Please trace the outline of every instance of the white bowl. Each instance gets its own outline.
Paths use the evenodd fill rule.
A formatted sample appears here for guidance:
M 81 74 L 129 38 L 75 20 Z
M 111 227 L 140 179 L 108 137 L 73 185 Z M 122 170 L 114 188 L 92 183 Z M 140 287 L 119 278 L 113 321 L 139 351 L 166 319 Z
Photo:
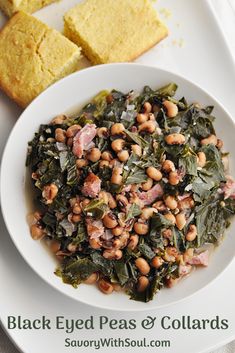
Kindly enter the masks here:
M 81 285 L 76 290 L 71 286 L 62 283 L 61 279 L 54 275 L 56 262 L 43 245 L 39 242 L 32 240 L 26 220 L 26 216 L 29 211 L 27 206 L 25 194 L 25 161 L 28 141 L 32 139 L 40 124 L 49 122 L 52 118 L 58 114 L 69 112 L 89 101 L 95 94 L 104 89 L 116 89 L 126 92 L 132 89 L 141 90 L 145 84 L 155 88 L 160 87 L 170 82 L 178 83 L 177 97 L 185 96 L 189 102 L 199 102 L 203 105 L 215 105 L 214 114 L 217 118 L 215 124 L 217 134 L 225 142 L 225 150 L 230 152 L 230 168 L 231 174 L 235 175 L 234 162 L 235 158 L 234 143 L 235 126 L 231 118 L 222 105 L 207 93 L 196 85 L 182 77 L 161 69 L 134 64 L 111 64 L 109 65 L 96 66 L 76 73 L 58 82 L 44 92 L 24 111 L 10 134 L 3 156 L 1 170 L 1 200 L 3 215 L 8 229 L 14 243 L 23 257 L 36 273 L 48 283 L 61 292 L 76 300 L 95 306 L 115 310 L 143 310 L 161 307 L 183 299 L 195 293 L 217 277 L 228 265 L 234 256 L 235 242 L 235 221 L 230 227 L 222 244 L 216 249 L 211 257 L 209 267 L 195 271 L 186 279 L 181 281 L 178 285 L 171 289 L 163 289 L 155 296 L 154 300 L 148 303 L 137 302 L 130 300 L 128 296 L 122 293 L 115 293 L 107 296 L 101 293 L 95 286 Z

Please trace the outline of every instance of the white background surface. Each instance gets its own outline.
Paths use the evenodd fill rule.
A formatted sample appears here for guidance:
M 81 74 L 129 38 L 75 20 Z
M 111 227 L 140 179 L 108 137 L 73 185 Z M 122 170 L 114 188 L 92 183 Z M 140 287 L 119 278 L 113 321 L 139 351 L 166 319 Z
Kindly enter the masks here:
M 137 62 L 164 67 L 185 75 L 207 89 L 225 104 L 232 114 L 235 95 L 231 80 L 233 72 L 227 70 L 231 65 L 231 61 L 220 49 L 221 40 L 220 35 L 213 26 L 213 18 L 204 13 L 204 0 L 171 0 L 167 1 L 159 0 L 157 7 L 171 9 L 172 14 L 166 21 L 171 29 L 171 36 L 155 49 L 141 57 Z M 4 252 L 0 250 L 0 272 L 2 276 L 0 296 L 0 316 L 5 322 L 5 315 L 16 314 L 21 314 L 24 307 L 24 314 L 33 317 L 33 310 L 37 314 L 50 312 L 50 315 L 58 315 L 58 308 L 69 317 L 86 317 L 91 314 L 104 315 L 102 311 L 75 304 L 71 306 L 71 301 L 62 297 L 36 277 L 19 256 L 8 238 L 4 226 L 0 224 L 1 247 Z M 221 332 L 200 332 L 184 333 L 185 347 L 188 347 L 188 338 L 193 346 L 184 351 L 180 337 L 180 333 L 176 333 L 173 340 L 175 344 L 174 350 L 164 350 L 160 352 L 187 353 L 198 353 L 209 349 L 208 341 L 212 342 L 210 346 L 222 344 L 235 337 L 235 318 L 233 297 L 230 293 L 234 293 L 234 281 L 235 263 L 233 262 L 220 279 L 216 281 L 201 291 L 199 295 L 195 295 L 193 300 L 185 300 L 179 308 L 168 308 L 153 314 L 163 315 L 192 314 L 201 317 L 212 317 L 216 314 L 228 317 L 234 325 L 230 332 L 226 335 L 222 335 Z M 22 334 L 11 333 L 14 339 L 29 353 L 56 351 L 62 353 L 60 337 L 48 332 L 46 341 L 44 335 L 38 333 Z M 235 22 L 232 12 L 232 6 L 225 0 L 211 0 L 230 44 L 231 50 L 235 50 Z M 20 110 L 7 99 L 0 96 L 0 125 L 8 132 L 19 114 Z M 39 13 L 39 17 L 60 29 L 62 24 L 58 20 L 59 9 L 66 8 L 77 2 L 73 0 L 65 0 L 55 7 L 56 11 L 50 12 L 50 20 L 47 16 L 48 9 L 44 9 Z M 0 334 L 0 353 L 16 352 L 14 348 L 4 336 Z M 157 339 L 167 339 L 173 333 L 145 334 L 150 337 L 158 335 Z M 8 134 L 2 133 L 0 143 L 1 151 Z M 119 313 L 109 313 L 109 316 L 120 318 L 126 315 Z M 221 352 L 235 353 L 235 346 L 230 344 L 230 351 L 221 350 Z M 125 334 L 119 332 L 114 334 L 107 332 L 107 336 L 121 336 Z M 138 314 L 133 313 L 132 317 L 143 318 L 144 314 Z M 235 6 L 235 0 L 230 0 L 231 4 Z M 94 338 L 94 334 L 88 334 L 89 338 Z M 215 33 L 205 33 L 213 29 Z M 208 306 L 204 305 L 210 297 Z M 119 352 L 113 349 L 109 352 Z M 7 288 L 8 298 L 5 297 Z M 196 11 L 192 12 L 192 6 Z M 164 18 L 164 11 L 161 16 Z M 180 2 L 182 7 L 180 12 Z M 235 80 L 233 75 L 233 85 Z M 3 279 L 3 269 L 5 275 Z M 182 17 L 182 8 L 184 13 Z

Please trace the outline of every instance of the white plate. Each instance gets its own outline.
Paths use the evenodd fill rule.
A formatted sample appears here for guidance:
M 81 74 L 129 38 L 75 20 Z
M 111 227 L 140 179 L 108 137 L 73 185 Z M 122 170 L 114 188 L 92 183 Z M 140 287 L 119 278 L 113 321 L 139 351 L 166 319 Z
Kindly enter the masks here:
M 204 0 L 158 0 L 156 5 L 159 9 L 166 8 L 171 10 L 172 16 L 166 20 L 170 28 L 171 34 L 167 40 L 137 60 L 139 62 L 172 70 L 186 76 L 204 87 L 223 103 L 229 111 L 233 114 L 235 69 L 233 62 L 220 29 L 208 1 Z M 141 337 L 173 340 L 171 348 L 157 350 L 161 353 L 205 353 L 235 338 L 235 312 L 233 308 L 235 285 L 233 280 L 235 269 L 235 260 L 220 277 L 192 297 L 176 305 L 169 306 L 165 309 L 152 310 L 151 315 L 161 316 L 166 315 L 176 318 L 186 313 L 193 317 L 206 318 L 213 318 L 216 313 L 222 318 L 228 318 L 230 325 L 228 330 L 187 331 L 181 330 L 176 331 L 172 330 L 164 331 L 158 326 L 155 330 L 143 331 L 139 326 L 136 330 L 124 331 L 117 330 L 113 332 L 108 329 L 101 331 L 97 329 L 90 331 L 82 331 L 70 336 L 76 339 L 82 338 L 91 339 L 95 337 L 129 337 L 136 340 Z M 96 318 L 100 315 L 106 315 L 110 317 L 142 320 L 148 313 L 112 313 L 108 311 L 91 308 L 66 298 L 46 284 L 28 267 L 14 247 L 1 220 L 0 225 L 1 242 L 0 253 L 1 298 L 0 305 L 0 314 L 2 322 L 6 329 L 7 316 L 11 314 L 34 318 L 44 314 L 52 318 L 59 314 L 74 318 L 78 317 L 85 318 L 92 314 Z M 38 353 L 52 351 L 60 353 L 68 352 L 63 343 L 66 336 L 63 332 L 52 329 L 50 332 L 36 331 L 9 330 L 8 333 L 20 349 L 26 353 Z M 0 98 L 0 126 L 0 149 L 2 149 L 11 128 L 21 111 L 1 93 Z M 37 14 L 44 22 L 62 29 L 62 14 L 64 9 L 73 5 L 79 0 L 62 0 L 61 2 L 44 9 Z M 116 353 L 120 352 L 120 348 L 102 348 L 104 352 Z M 88 348 L 86 352 L 90 353 L 95 351 Z M 148 347 L 148 352 L 157 351 Z M 179 45 L 183 39 L 183 47 Z
M 1 201 L 4 218 L 10 234 L 18 250 L 30 266 L 49 284 L 63 293 L 81 302 L 103 308 L 114 310 L 144 310 L 156 308 L 173 303 L 195 293 L 216 278 L 227 266 L 231 261 L 235 252 L 235 239 L 232 235 L 235 230 L 235 225 L 233 221 L 221 246 L 212 254 L 209 267 L 205 269 L 198 269 L 171 290 L 163 289 L 150 303 L 145 303 L 129 300 L 128 296 L 117 292 L 107 296 L 100 292 L 96 286 L 81 285 L 76 289 L 69 285 L 65 285 L 54 273 L 56 266 L 54 259 L 42 243 L 33 241 L 30 234 L 26 216 L 30 210 L 25 196 L 31 186 L 29 181 L 25 186 L 25 159 L 27 148 L 27 143 L 31 140 L 41 124 L 46 124 L 54 117 L 59 114 L 74 110 L 74 107 L 79 107 L 99 92 L 106 89 L 110 90 L 114 88 L 127 93 L 133 89 L 140 92 L 146 84 L 154 88 L 161 87 L 171 82 L 175 82 L 178 86 L 176 98 L 185 97 L 189 103 L 198 102 L 204 106 L 211 105 L 215 106 L 213 113 L 217 118 L 215 122 L 215 127 L 219 138 L 225 141 L 225 151 L 231 151 L 230 158 L 230 167 L 231 175 L 235 175 L 235 156 L 233 147 L 235 130 L 235 125 L 223 107 L 214 99 L 196 85 L 179 76 L 161 69 L 134 64 L 111 64 L 97 66 L 80 71 L 60 81 L 41 94 L 22 114 L 11 133 L 3 155 L 1 170 Z M 7 185 L 11 185 L 10 190 Z

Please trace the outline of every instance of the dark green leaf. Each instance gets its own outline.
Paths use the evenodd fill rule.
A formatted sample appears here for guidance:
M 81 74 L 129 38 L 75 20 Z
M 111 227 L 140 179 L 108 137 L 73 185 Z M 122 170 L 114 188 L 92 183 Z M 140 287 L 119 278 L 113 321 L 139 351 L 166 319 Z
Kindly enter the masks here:
M 128 210 L 125 221 L 126 222 L 132 218 L 133 218 L 141 214 L 141 210 L 139 206 L 137 204 L 133 203 Z
M 83 210 L 87 216 L 89 216 L 93 217 L 97 219 L 101 219 L 104 215 L 107 209 L 107 205 L 105 203 L 103 199 L 95 199 L 91 201 L 90 202 Z
M 129 277 L 127 265 L 122 261 L 116 261 L 115 263 L 114 261 L 114 266 L 116 274 L 121 285 L 122 286 L 128 281 Z
M 170 96 L 170 97 L 174 96 L 178 87 L 175 83 L 171 83 L 161 88 L 157 89 L 156 93 L 162 96 L 166 97 Z
M 149 260 L 150 260 L 156 255 L 149 245 L 148 245 L 145 243 L 138 245 L 138 249 L 141 253 L 143 255 Z

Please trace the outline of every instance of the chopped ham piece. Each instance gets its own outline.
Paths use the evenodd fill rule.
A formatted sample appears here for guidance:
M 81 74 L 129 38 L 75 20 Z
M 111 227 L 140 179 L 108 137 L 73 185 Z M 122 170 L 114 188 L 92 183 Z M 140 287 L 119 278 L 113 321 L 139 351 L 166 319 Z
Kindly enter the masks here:
M 226 199 L 230 198 L 235 199 L 235 182 L 231 176 L 227 176 L 227 181 L 225 185 L 224 185 L 222 189 L 224 193 L 224 198 Z
M 180 264 L 179 267 L 179 273 L 180 277 L 186 276 L 187 275 L 191 272 L 192 268 L 192 266 L 190 265 L 184 265 Z
M 84 182 L 84 184 L 81 191 L 82 191 L 83 195 L 93 198 L 95 198 L 99 193 L 101 189 L 101 181 L 99 178 L 99 177 L 92 173 L 90 173 L 86 178 Z
M 149 191 L 145 192 L 140 192 L 138 195 L 140 199 L 144 204 L 145 206 L 148 205 L 152 204 L 155 200 L 163 195 L 163 190 L 160 184 L 156 184 L 156 185 L 152 187 Z
M 180 195 L 177 197 L 179 201 L 181 201 L 191 196 L 191 194 L 190 193 L 186 193 L 182 195 Z
M 93 146 L 91 143 L 93 139 L 96 135 L 96 125 L 94 124 L 87 124 L 80 130 L 79 130 L 73 139 L 73 152 L 76 157 L 81 158 L 83 155 L 84 150 L 87 150 Z
M 87 232 L 90 239 L 99 239 L 102 235 L 103 237 L 104 232 L 104 228 L 103 224 L 101 220 L 94 220 L 90 218 L 87 218 L 86 221 Z
M 187 261 L 187 263 L 191 265 L 202 266 L 208 266 L 209 262 L 209 251 L 207 250 L 203 252 L 202 252 L 199 254 L 194 255 L 192 258 Z

